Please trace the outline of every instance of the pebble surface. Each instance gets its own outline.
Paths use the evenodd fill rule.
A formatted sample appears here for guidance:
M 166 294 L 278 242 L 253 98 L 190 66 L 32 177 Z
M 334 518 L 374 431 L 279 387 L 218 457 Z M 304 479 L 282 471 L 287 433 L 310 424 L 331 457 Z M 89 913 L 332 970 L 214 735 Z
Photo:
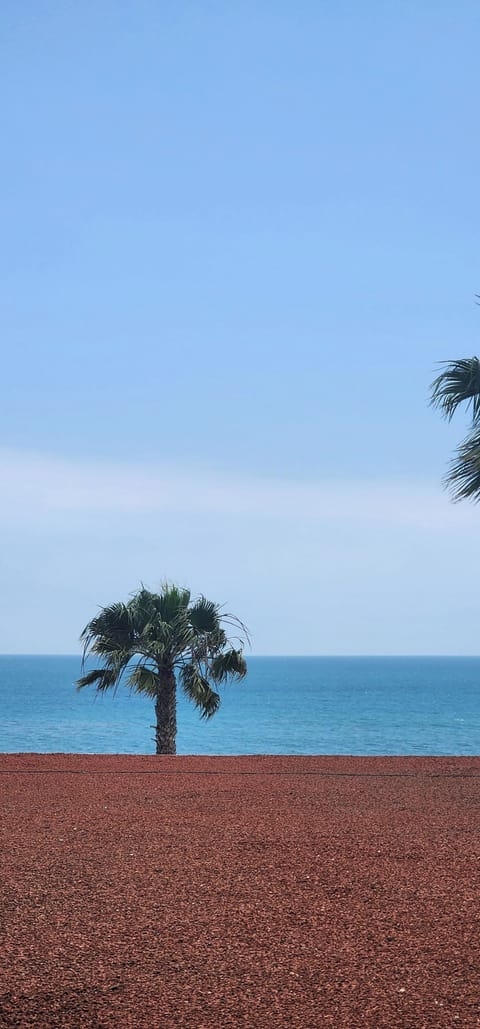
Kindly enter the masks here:
M 145 757 L 141 756 L 4 754 L 0 756 L 1 823 L 0 1026 L 24 1029 L 293 1029 L 432 1029 L 480 1026 L 480 833 L 480 757 Z

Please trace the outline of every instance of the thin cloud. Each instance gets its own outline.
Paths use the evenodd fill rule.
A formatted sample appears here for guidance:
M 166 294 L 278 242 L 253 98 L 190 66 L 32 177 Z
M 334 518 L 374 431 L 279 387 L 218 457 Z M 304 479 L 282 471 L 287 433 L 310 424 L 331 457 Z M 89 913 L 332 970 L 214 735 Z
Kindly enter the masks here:
M 403 525 L 425 529 L 458 528 L 478 522 L 478 512 L 470 505 L 453 505 L 438 485 L 411 481 L 375 480 L 321 480 L 301 481 L 229 475 L 206 469 L 114 462 L 65 459 L 45 454 L 2 449 L 0 453 L 0 472 L 3 498 L 2 517 L 21 512 L 23 517 L 56 512 L 169 513 L 240 515 L 279 519 L 321 520 L 327 522 Z

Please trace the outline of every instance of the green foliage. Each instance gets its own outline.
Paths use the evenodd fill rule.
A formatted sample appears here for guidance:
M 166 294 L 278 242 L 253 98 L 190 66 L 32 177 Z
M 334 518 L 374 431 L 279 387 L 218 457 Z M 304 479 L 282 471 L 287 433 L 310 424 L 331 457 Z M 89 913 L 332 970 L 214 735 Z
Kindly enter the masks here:
M 231 675 L 242 679 L 247 673 L 247 666 L 241 650 L 232 648 L 216 655 L 211 662 L 211 674 L 214 681 L 218 683 L 226 681 Z
M 454 500 L 471 499 L 475 502 L 480 501 L 480 429 L 475 429 L 468 435 L 458 447 L 445 480 Z
M 465 402 L 468 407 L 472 406 L 472 421 L 475 425 L 480 417 L 480 363 L 477 357 L 442 363 L 444 370 L 431 384 L 431 405 L 440 410 L 446 420 L 451 420 L 458 406 Z
M 469 433 L 457 448 L 444 481 L 455 501 L 465 499 L 480 500 L 480 360 L 476 357 L 443 363 L 444 369 L 431 385 L 431 403 L 449 422 L 460 405 L 464 403 L 467 410 L 471 410 L 471 424 Z
M 186 664 L 180 670 L 180 681 L 183 689 L 186 695 L 195 705 L 200 711 L 202 718 L 210 718 L 218 709 L 220 705 L 220 697 L 218 693 L 212 690 L 207 679 L 201 674 L 198 667 L 194 664 Z
M 140 663 L 138 663 L 132 670 L 128 677 L 127 683 L 129 687 L 138 693 L 144 694 L 155 699 L 158 687 L 158 675 L 151 669 Z
M 94 669 L 89 672 L 78 680 L 78 689 L 82 689 L 83 687 L 95 684 L 98 692 L 101 692 L 107 689 L 115 686 L 116 678 L 115 673 L 106 668 L 101 669 Z
M 158 697 L 166 680 L 173 672 L 186 694 L 199 710 L 203 718 L 209 718 L 219 709 L 220 697 L 211 685 L 242 679 L 247 670 L 242 648 L 249 635 L 243 624 L 233 616 L 221 614 L 219 606 L 202 596 L 192 602 L 190 592 L 177 586 L 164 583 L 160 593 L 153 593 L 143 587 L 126 603 L 115 603 L 104 608 L 86 626 L 81 636 L 84 647 L 82 677 L 78 680 L 77 687 L 93 686 L 100 692 L 116 687 L 123 682 L 131 689 L 154 699 Z M 221 622 L 236 628 L 241 645 L 234 649 Z M 86 661 L 93 656 L 101 659 L 102 666 L 85 672 Z
M 219 617 L 217 605 L 202 596 L 192 606 L 189 613 L 191 625 L 193 626 L 198 634 L 209 634 L 217 632 L 219 628 Z

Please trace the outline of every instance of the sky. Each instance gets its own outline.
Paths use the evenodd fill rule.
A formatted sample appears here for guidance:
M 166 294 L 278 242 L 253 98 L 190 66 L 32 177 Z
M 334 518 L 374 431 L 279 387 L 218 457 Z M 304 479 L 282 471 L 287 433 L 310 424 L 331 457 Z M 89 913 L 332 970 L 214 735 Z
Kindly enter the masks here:
M 461 414 L 450 427 L 428 405 L 428 390 L 440 361 L 477 354 L 480 325 L 480 253 L 478 243 L 478 115 L 480 8 L 473 2 L 287 2 L 283 0 L 135 0 L 64 2 L 5 0 L 0 31 L 4 156 L 0 172 L 2 354 L 0 556 L 0 653 L 77 653 L 79 633 L 101 605 L 127 598 L 142 582 L 154 590 L 167 578 L 226 605 L 249 625 L 254 654 L 480 654 L 479 507 L 452 503 L 441 486 L 448 461 L 468 422 Z

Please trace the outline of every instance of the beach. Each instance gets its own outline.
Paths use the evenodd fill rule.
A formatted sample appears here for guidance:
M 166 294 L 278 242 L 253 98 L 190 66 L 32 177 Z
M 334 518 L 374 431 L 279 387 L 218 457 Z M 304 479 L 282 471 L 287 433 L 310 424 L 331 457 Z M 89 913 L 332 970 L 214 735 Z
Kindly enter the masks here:
M 0 970 L 0 1027 L 44 1028 L 205 1029 L 255 1026 L 270 1029 L 315 1029 L 322 1026 L 403 1029 L 480 1025 L 479 887 L 480 883 L 479 791 L 480 757 L 175 757 L 45 754 L 1 754 L 0 761 L 2 823 L 2 966 Z

